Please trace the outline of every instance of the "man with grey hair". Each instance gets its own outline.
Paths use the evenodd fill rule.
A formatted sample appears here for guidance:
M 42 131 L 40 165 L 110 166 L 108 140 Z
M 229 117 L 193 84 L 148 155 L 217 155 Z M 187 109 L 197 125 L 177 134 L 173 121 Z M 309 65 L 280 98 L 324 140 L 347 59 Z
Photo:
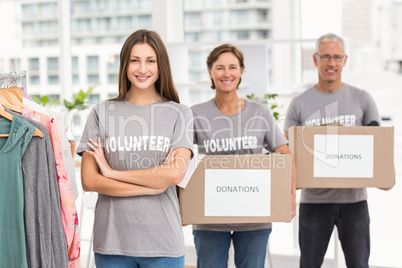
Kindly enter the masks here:
M 365 188 L 350 189 L 346 188 L 307 188 L 302 190 L 299 213 L 299 242 L 301 253 L 300 268 L 316 268 L 321 267 L 334 226 L 336 225 L 346 261 L 347 267 L 368 268 L 368 263 L 370 252 L 370 236 L 369 225 L 370 221 L 367 202 L 367 193 Z M 370 94 L 365 91 L 342 82 L 341 78 L 342 70 L 346 63 L 348 58 L 345 53 L 344 42 L 341 37 L 330 33 L 319 38 L 316 43 L 316 49 L 313 59 L 318 71 L 318 83 L 314 86 L 293 99 L 288 109 L 284 126 L 285 136 L 288 137 L 288 129 L 294 125 L 315 126 L 336 122 L 346 126 L 360 126 L 367 125 L 372 121 L 380 122 L 380 117 L 375 103 Z

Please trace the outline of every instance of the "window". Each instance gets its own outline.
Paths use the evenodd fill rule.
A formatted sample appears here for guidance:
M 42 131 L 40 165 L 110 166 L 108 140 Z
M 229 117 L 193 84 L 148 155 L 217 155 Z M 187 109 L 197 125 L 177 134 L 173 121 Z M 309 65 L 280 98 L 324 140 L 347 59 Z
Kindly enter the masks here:
M 23 47 L 36 47 L 40 46 L 38 41 L 30 40 L 29 41 L 25 40 L 23 42 Z
M 202 73 L 200 72 L 189 72 L 189 77 L 190 81 L 194 82 L 199 81 L 202 79 Z
M 90 1 L 84 0 L 80 1 L 71 1 L 71 7 L 72 13 L 77 13 L 77 14 L 81 13 L 85 13 L 90 11 Z
M 123 44 L 127 38 L 129 36 L 124 35 L 123 36 L 119 36 L 118 38 L 119 40 L 118 44 L 119 43 Z
M 211 26 L 218 26 L 223 25 L 223 18 L 224 14 L 223 11 L 211 11 L 210 13 L 209 11 L 208 18 L 209 18 L 208 21 Z
M 206 5 L 209 7 L 218 7 L 218 6 L 220 7 L 224 5 L 225 4 L 224 0 L 203 0 L 206 1 Z M 202 1 L 198 1 L 201 3 L 202 3 Z
M 93 94 L 89 96 L 88 99 L 88 103 L 95 104 L 99 103 L 100 99 L 100 95 L 98 94 Z
M 269 37 L 269 31 L 267 30 L 257 30 L 257 38 L 260 39 L 268 39 Z
M 199 12 L 190 12 L 185 14 L 184 21 L 185 27 L 201 27 L 202 25 L 201 13 Z
M 59 76 L 57 75 L 48 75 L 48 84 L 52 85 L 59 84 Z
M 119 43 L 117 38 L 112 36 L 109 36 L 105 37 L 100 37 L 98 42 L 100 44 L 114 44 Z
M 93 44 L 97 44 L 97 38 L 91 37 L 87 37 L 89 38 L 83 38 L 80 40 L 80 44 L 85 45 Z
M 108 29 L 113 30 L 117 30 L 119 29 L 119 25 L 118 18 L 116 17 L 111 17 L 110 20 L 110 26 L 109 26 L 110 28 Z
M 58 41 L 55 39 L 51 39 L 47 40 L 41 40 L 39 46 L 46 47 L 48 47 L 53 46 L 53 47 L 58 45 Z
M 41 17 L 52 17 L 56 16 L 57 12 L 57 3 L 53 2 L 51 3 L 40 3 L 39 6 L 39 12 Z
M 121 29 L 130 29 L 132 26 L 132 17 L 130 16 L 126 16 L 124 17 L 120 17 L 118 20 L 120 30 Z
M 190 93 L 190 95 L 191 99 L 195 100 L 199 100 L 204 99 L 204 95 L 203 92 L 191 90 Z
M 38 33 L 38 27 L 34 27 L 38 25 L 37 23 L 22 23 L 22 32 L 25 34 L 30 35 L 28 34 L 33 34 Z
M 37 75 L 33 76 L 29 76 L 29 84 L 36 85 L 40 84 L 40 80 L 39 76 L 35 76 Z
M 268 20 L 268 10 L 267 10 L 261 9 L 263 10 L 257 10 L 257 22 L 260 23 L 267 22 Z
M 28 67 L 30 71 L 38 71 L 39 69 L 39 58 L 29 58 L 28 61 Z
M 233 31 L 232 34 L 232 39 L 235 40 L 245 40 L 249 39 L 250 35 L 249 31 L 245 30 L 241 30 L 237 31 Z
M 189 53 L 189 67 L 201 67 L 203 64 L 202 60 L 202 56 L 201 52 L 195 51 L 197 52 L 191 51 Z
M 198 0 L 183 0 L 184 4 L 184 7 L 187 9 L 202 8 L 202 3 L 203 5 L 202 1 Z
M 199 32 L 195 32 L 193 33 L 186 33 L 185 36 L 185 41 L 190 42 L 200 41 L 201 39 L 201 34 Z
M 10 59 L 10 71 L 18 71 L 22 68 L 21 67 L 20 59 Z
M 39 5 L 35 4 L 23 4 L 22 7 L 22 16 L 26 18 L 30 18 L 37 17 L 40 15 L 39 9 Z
M 207 40 L 205 41 L 212 41 L 210 42 L 221 41 L 222 39 L 222 32 L 215 31 L 211 31 L 207 33 Z
M 58 100 L 60 99 L 60 95 L 56 94 L 46 94 L 49 100 L 49 103 L 54 102 L 52 101 Z M 39 94 L 31 94 L 29 95 L 33 98 L 39 98 L 42 96 Z
M 57 99 L 60 99 L 60 95 L 58 94 L 48 94 L 49 101 L 51 102 Z
M 244 24 L 248 24 L 249 22 L 249 14 L 248 10 L 235 10 L 231 12 L 231 19 L 230 17 L 231 24 L 240 25 Z
M 111 25 L 111 19 L 109 18 L 102 18 L 98 19 L 98 30 L 101 31 L 108 31 L 112 29 L 110 29 Z
M 72 77 L 72 84 L 77 85 L 75 84 L 79 84 L 79 78 L 78 74 L 73 74 Z
M 40 33 L 45 35 L 52 34 L 57 34 L 58 31 L 57 26 L 57 22 L 53 21 L 49 22 L 43 22 L 39 24 L 40 32 Z
M 52 58 L 47 58 L 47 70 L 50 71 L 58 71 L 59 69 L 59 59 L 56 57 L 50 57 Z
M 150 16 L 139 16 L 139 28 L 151 29 L 152 27 L 152 17 Z
M 97 0 L 97 11 L 100 12 L 106 12 L 115 11 L 117 6 L 115 2 L 117 1 L 100 0 Z
M 143 11 L 151 11 L 152 9 L 152 0 L 139 0 L 140 6 L 140 10 Z
M 99 67 L 98 56 L 87 56 L 87 69 L 90 70 L 95 70 L 97 71 Z
M 72 25 L 72 29 L 77 32 L 86 32 L 91 30 L 91 26 L 90 21 L 89 19 L 78 19 L 75 21 L 73 21 Z
M 130 0 L 123 0 L 119 1 L 119 10 L 123 11 L 134 10 L 138 9 L 138 7 L 137 2 L 134 2 Z
M 71 61 L 72 66 L 72 70 L 74 71 L 78 71 L 79 68 L 77 67 L 79 66 L 78 63 L 78 58 L 77 56 L 73 56 L 72 59 L 72 63 Z
M 118 75 L 116 74 L 108 74 L 108 83 L 111 84 L 117 84 L 118 82 Z
M 87 75 L 87 82 L 90 84 L 95 84 L 99 82 L 99 76 L 96 74 L 91 74 Z

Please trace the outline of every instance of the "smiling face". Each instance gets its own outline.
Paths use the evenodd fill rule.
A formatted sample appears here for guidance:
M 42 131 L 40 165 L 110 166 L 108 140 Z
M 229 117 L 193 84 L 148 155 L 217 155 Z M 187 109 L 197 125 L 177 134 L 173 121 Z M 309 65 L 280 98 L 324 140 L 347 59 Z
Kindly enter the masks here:
M 213 63 L 212 68 L 208 69 L 210 78 L 213 79 L 215 86 L 216 91 L 230 92 L 236 90 L 242 76 L 244 70 L 240 66 L 239 59 L 232 53 L 228 52 L 220 55 L 217 60 Z
M 317 55 L 313 56 L 315 66 L 318 68 L 319 80 L 319 84 L 323 85 L 328 84 L 342 84 L 341 80 L 341 76 L 342 70 L 346 63 L 347 57 L 344 53 L 344 48 L 340 42 L 336 41 L 328 41 L 320 44 L 318 48 Z M 343 60 L 337 63 L 332 56 L 328 62 L 319 57 L 326 55 L 333 56 L 338 55 L 344 56 Z
M 158 79 L 159 75 L 156 52 L 154 50 L 149 44 L 145 43 L 140 43 L 133 46 L 131 52 L 130 60 L 127 71 L 127 77 L 131 83 L 131 89 L 138 90 L 144 90 L 151 89 L 155 90 L 155 83 Z

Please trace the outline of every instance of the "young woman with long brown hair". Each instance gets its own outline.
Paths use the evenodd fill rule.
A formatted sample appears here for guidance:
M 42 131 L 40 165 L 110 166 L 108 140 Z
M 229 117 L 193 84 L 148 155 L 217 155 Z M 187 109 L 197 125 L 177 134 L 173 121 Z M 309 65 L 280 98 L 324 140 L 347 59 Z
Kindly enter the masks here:
M 78 151 L 82 156 L 82 183 L 84 191 L 91 191 L 99 193 L 95 211 L 94 234 L 94 247 L 96 267 L 184 267 L 184 241 L 175 186 L 183 179 L 192 151 L 192 114 L 189 108 L 179 103 L 178 95 L 173 82 L 167 50 L 159 35 L 155 31 L 139 30 L 126 39 L 121 51 L 119 77 L 119 94 L 117 98 L 100 103 L 93 108 L 87 122 Z M 175 149 L 175 156 L 168 153 Z M 172 159 L 165 163 L 167 157 Z

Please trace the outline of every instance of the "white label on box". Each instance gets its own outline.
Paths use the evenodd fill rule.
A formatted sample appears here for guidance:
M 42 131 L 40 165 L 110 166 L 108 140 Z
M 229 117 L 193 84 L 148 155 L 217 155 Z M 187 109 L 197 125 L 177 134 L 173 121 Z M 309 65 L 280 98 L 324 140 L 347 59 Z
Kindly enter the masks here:
M 205 169 L 205 216 L 270 216 L 271 202 L 271 170 L 263 169 Z
M 314 135 L 314 177 L 339 178 L 373 178 L 374 160 L 374 135 Z

